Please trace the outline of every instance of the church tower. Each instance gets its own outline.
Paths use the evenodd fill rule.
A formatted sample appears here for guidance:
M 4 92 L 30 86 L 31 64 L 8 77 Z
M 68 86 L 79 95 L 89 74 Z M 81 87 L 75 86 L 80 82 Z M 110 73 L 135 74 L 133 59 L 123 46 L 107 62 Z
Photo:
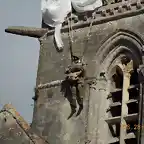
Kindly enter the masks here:
M 144 144 L 144 138 L 143 134 L 144 124 L 144 97 L 143 83 L 144 77 L 144 28 L 143 29 L 144 21 L 144 0 L 128 0 L 103 6 L 96 11 L 84 13 L 83 15 L 76 15 L 75 13 L 64 22 L 62 29 L 62 39 L 64 43 L 64 51 L 58 52 L 53 41 L 54 29 L 51 30 L 42 25 L 43 28 L 8 27 L 5 32 L 38 38 L 40 45 L 39 62 L 37 74 L 36 90 L 33 118 L 31 128 L 36 134 L 40 136 L 51 144 L 86 144 L 90 143 L 97 144 Z M 86 64 L 86 75 L 90 82 L 85 82 L 84 86 L 80 88 L 80 93 L 83 98 L 83 109 L 78 116 L 73 115 L 69 120 L 67 118 L 71 112 L 70 104 L 60 91 L 61 82 L 65 79 L 65 70 L 71 63 L 71 56 L 73 55 L 82 58 Z M 92 83 L 93 79 L 96 83 Z

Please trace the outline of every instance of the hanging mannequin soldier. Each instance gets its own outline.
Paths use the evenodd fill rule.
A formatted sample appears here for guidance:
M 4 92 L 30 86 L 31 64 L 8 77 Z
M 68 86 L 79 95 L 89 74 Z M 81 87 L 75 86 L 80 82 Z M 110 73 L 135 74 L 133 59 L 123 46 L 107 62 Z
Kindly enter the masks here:
M 73 59 L 74 57 L 73 61 L 74 61 L 72 65 L 67 68 L 65 72 L 66 76 L 66 77 L 62 84 L 61 88 L 61 92 L 65 93 L 64 94 L 64 98 L 65 96 L 68 100 L 70 104 L 71 108 L 71 113 L 69 117 L 68 118 L 68 119 L 71 118 L 76 111 L 77 106 L 76 103 L 77 102 L 79 106 L 79 109 L 77 113 L 77 117 L 79 115 L 83 108 L 83 98 L 80 93 L 79 89 L 80 85 L 83 85 L 84 84 L 85 70 L 84 65 L 86 65 L 82 63 L 79 58 L 74 56 Z M 72 93 L 75 88 L 75 95 Z

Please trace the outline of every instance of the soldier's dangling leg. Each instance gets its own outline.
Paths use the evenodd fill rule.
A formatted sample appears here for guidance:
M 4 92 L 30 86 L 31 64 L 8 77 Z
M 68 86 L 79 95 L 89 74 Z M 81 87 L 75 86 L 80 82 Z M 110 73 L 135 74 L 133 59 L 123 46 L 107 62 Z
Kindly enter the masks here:
M 76 115 L 77 116 L 80 114 L 83 109 L 83 94 L 82 96 L 79 89 L 79 85 L 77 83 L 76 88 L 76 99 L 79 106 L 79 109 Z
M 68 118 L 68 119 L 72 117 L 74 113 L 75 115 L 76 112 L 76 107 L 77 109 L 76 101 L 76 97 L 73 93 L 72 95 L 73 88 L 73 86 L 71 90 L 71 95 L 68 95 L 67 98 L 70 104 L 71 110 L 71 112 Z
M 72 92 L 73 91 L 73 87 L 69 81 L 70 80 L 64 80 L 61 85 L 61 91 L 64 95 L 64 96 L 68 101 L 70 105 L 71 111 L 70 115 L 69 115 L 68 119 L 71 118 L 76 111 L 77 106 L 76 105 L 76 99 Z

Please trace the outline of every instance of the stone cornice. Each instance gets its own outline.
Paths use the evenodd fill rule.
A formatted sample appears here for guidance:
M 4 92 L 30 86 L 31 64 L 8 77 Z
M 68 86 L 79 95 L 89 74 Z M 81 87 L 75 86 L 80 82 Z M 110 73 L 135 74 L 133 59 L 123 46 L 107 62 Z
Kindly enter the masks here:
M 77 29 L 87 27 L 89 26 L 92 20 L 93 20 L 93 25 L 96 25 L 124 18 L 129 17 L 130 17 L 144 13 L 144 0 L 133 0 L 131 1 L 126 1 L 108 5 L 104 6 L 103 6 L 92 12 L 86 12 L 80 15 L 76 14 L 76 13 L 71 16 L 73 17 L 68 17 L 71 21 L 73 29 Z M 39 38 L 43 36 L 44 34 L 44 33 L 48 32 L 47 34 L 48 36 L 53 34 L 54 32 L 54 30 L 50 30 L 42 28 L 21 27 L 14 26 L 15 27 L 10 27 L 6 29 L 5 28 L 5 32 L 19 35 L 28 36 L 36 38 Z M 68 26 L 68 21 L 66 20 L 63 25 L 62 32 L 68 32 L 69 27 Z M 94 16 L 94 21 L 93 19 Z

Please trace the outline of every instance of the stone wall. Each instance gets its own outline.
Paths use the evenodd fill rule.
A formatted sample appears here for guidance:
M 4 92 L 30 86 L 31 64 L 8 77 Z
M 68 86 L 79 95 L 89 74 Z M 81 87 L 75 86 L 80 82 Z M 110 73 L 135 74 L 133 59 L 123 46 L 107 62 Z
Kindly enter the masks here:
M 107 142 L 108 129 L 103 127 L 103 126 L 107 127 L 105 120 L 106 115 L 105 111 L 107 106 L 106 100 L 107 92 L 107 82 L 97 80 L 96 90 L 89 89 L 89 85 L 86 85 L 84 89 L 84 108 L 81 114 L 77 117 L 73 116 L 71 119 L 67 120 L 67 118 L 70 113 L 70 109 L 68 101 L 66 100 L 60 92 L 60 86 L 44 90 L 40 90 L 39 96 L 35 104 L 33 120 L 32 128 L 40 135 L 47 139 L 52 144 L 57 144 L 55 143 L 64 144 L 73 144 L 88 142 L 95 138 L 98 144 L 102 143 L 106 144 Z M 74 40 L 73 45 L 73 49 L 74 55 L 78 56 L 82 56 L 85 48 L 86 48 L 86 52 L 84 54 L 84 60 L 87 64 L 87 76 L 100 78 L 99 76 L 100 72 L 106 72 L 107 68 L 114 59 L 116 57 L 122 53 L 127 53 L 132 55 L 136 61 L 140 64 L 142 63 L 142 54 L 144 34 L 143 23 L 144 16 L 142 14 L 140 15 L 121 19 L 93 26 L 91 31 L 91 35 L 87 43 L 86 38 L 89 28 L 90 27 L 86 27 L 79 29 L 73 31 Z M 68 33 L 63 33 L 62 35 L 64 43 L 64 51 L 60 53 L 57 52 L 54 46 L 53 41 L 53 36 L 49 36 L 46 40 L 43 40 L 41 45 L 37 78 L 37 85 L 42 84 L 56 80 L 60 80 L 64 79 L 64 71 L 67 66 L 71 63 L 70 58 L 69 44 L 69 40 Z M 118 46 L 126 47 L 121 49 L 117 49 Z M 112 56 L 109 54 L 113 53 Z

